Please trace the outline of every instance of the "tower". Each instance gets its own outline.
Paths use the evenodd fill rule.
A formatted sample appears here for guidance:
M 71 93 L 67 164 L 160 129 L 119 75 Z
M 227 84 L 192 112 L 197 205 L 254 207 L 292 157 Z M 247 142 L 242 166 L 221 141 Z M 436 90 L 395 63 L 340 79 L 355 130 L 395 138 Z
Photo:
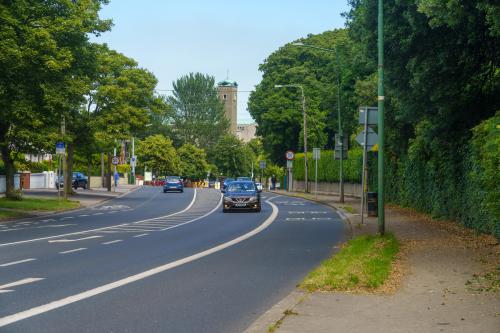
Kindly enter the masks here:
M 234 135 L 236 135 L 237 127 L 237 88 L 238 86 L 236 82 L 227 80 L 218 82 L 218 89 L 217 87 L 219 99 L 224 102 L 225 115 L 229 122 L 229 132 Z

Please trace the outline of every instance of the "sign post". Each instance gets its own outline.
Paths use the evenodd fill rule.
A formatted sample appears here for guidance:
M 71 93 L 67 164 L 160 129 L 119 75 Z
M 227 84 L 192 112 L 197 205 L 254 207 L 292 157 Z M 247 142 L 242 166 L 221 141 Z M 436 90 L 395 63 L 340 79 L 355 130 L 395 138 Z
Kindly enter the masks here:
M 313 148 L 313 160 L 315 160 L 315 198 L 317 201 L 318 183 L 318 161 L 320 158 L 320 148 Z
M 116 157 L 116 148 L 114 148 L 114 155 L 112 159 L 112 163 L 114 166 L 114 172 L 113 176 L 114 180 L 114 192 L 116 192 L 117 180 L 117 166 L 119 162 L 119 159 L 117 155 Z
M 266 167 L 266 161 L 263 160 L 259 162 L 260 174 L 260 182 L 262 185 L 262 181 L 263 171 Z
M 292 176 L 293 161 L 295 157 L 295 155 L 293 151 L 292 150 L 288 150 L 285 154 L 285 157 L 287 161 L 287 172 L 288 176 L 287 190 L 289 192 L 293 185 L 293 174 Z M 306 185 L 306 190 L 307 188 L 307 183 Z
M 62 156 L 65 155 L 65 143 L 63 142 L 56 142 L 56 154 L 58 157 L 58 163 L 56 181 L 56 185 L 58 193 L 58 200 L 62 199 L 61 198 L 60 194 L 61 184 L 60 177 L 62 177 L 61 162 L 62 164 Z

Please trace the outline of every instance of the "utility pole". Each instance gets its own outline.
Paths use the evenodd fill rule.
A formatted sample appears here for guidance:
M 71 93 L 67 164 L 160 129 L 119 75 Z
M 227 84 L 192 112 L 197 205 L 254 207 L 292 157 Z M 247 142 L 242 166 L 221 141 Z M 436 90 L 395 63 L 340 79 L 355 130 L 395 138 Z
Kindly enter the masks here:
M 339 145 L 340 149 L 339 172 L 339 202 L 344 204 L 344 194 L 343 173 L 343 151 L 344 149 L 343 144 L 344 140 L 342 127 L 341 122 L 341 117 L 340 94 L 340 63 L 338 54 L 337 47 L 335 47 L 335 51 L 337 67 L 337 107 L 338 121 L 339 141 L 340 139 Z
M 379 144 L 378 155 L 378 230 L 380 235 L 384 235 L 385 231 L 384 193 L 384 88 L 383 84 L 384 80 L 384 40 L 383 29 L 384 25 L 383 20 L 383 0 L 378 0 L 378 133 L 378 140 Z
M 132 164 L 132 168 L 131 172 L 132 176 L 132 184 L 135 184 L 135 166 L 136 162 L 135 153 L 135 139 L 133 135 L 132 138 L 132 156 L 133 162 L 130 164 Z

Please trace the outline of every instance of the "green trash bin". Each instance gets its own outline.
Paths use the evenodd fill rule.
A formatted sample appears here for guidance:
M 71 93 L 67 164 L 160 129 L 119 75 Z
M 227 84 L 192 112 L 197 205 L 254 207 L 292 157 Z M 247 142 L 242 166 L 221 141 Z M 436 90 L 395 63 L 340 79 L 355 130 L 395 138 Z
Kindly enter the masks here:
M 371 217 L 377 217 L 378 215 L 378 193 L 376 192 L 367 192 L 367 204 L 368 216 Z

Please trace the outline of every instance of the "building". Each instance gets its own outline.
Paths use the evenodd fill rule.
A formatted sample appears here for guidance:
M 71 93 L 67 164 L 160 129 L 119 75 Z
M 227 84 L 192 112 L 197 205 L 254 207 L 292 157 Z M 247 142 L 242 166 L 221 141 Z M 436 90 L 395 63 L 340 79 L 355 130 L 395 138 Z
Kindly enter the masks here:
M 256 129 L 257 125 L 254 123 L 252 124 L 239 124 L 237 125 L 236 136 L 241 140 L 246 143 L 250 141 L 252 139 L 256 137 Z
M 219 99 L 224 102 L 225 114 L 230 123 L 229 130 L 230 134 L 236 135 L 237 131 L 237 88 L 238 86 L 236 82 L 227 80 L 219 82 L 217 87 Z

